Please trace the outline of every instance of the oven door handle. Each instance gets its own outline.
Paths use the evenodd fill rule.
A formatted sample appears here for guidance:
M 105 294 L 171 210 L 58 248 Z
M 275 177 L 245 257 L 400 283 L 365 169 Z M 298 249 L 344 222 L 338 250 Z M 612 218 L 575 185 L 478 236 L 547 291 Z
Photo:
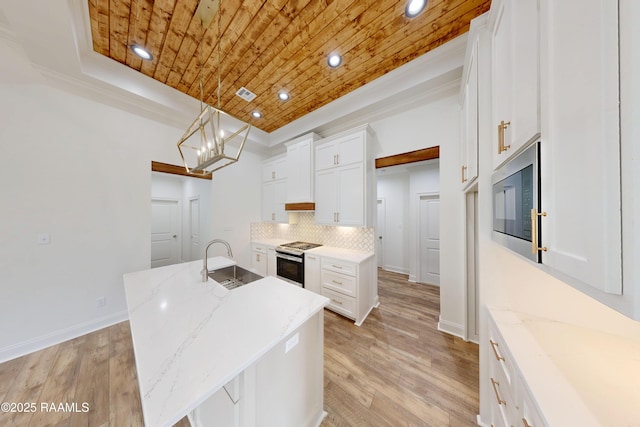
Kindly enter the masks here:
M 284 254 L 276 251 L 276 256 L 280 258 L 281 258 L 295 262 L 301 263 L 303 262 L 303 258 L 287 255 Z

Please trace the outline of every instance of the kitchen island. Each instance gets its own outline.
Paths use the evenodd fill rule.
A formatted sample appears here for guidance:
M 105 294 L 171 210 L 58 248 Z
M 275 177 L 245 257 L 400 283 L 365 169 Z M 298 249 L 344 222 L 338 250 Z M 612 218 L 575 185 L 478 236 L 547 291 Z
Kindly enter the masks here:
M 323 414 L 323 308 L 329 303 L 327 298 L 294 286 L 274 277 L 267 277 L 230 291 L 211 279 L 204 283 L 201 278 L 202 261 L 195 261 L 125 274 L 124 280 L 145 424 L 149 426 L 171 426 L 188 414 L 193 426 L 206 425 L 213 416 L 219 422 L 224 419 L 241 426 L 268 425 L 314 426 L 320 424 Z M 225 256 L 208 259 L 209 271 L 235 264 Z

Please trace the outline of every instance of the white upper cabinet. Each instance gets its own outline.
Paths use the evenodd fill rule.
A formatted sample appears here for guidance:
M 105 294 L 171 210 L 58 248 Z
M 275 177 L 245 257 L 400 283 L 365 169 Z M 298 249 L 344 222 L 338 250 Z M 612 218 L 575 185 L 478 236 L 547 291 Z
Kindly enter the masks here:
M 492 25 L 493 46 L 492 51 L 492 87 L 494 142 L 492 149 L 494 169 L 505 162 L 521 148 L 538 137 L 540 132 L 539 69 L 539 11 L 538 0 L 494 0 L 491 7 L 490 18 Z
M 622 294 L 622 263 L 620 137 L 619 83 L 618 2 L 598 0 L 541 0 L 541 15 L 543 26 L 541 49 L 542 121 L 541 166 L 541 207 L 547 214 L 542 220 L 542 243 L 548 250 L 542 253 L 543 263 L 578 288 L 614 306 L 616 302 L 603 294 Z
M 375 199 L 375 186 L 374 163 L 370 147 L 372 145 L 373 135 L 370 129 L 365 126 L 319 141 L 316 146 L 315 157 L 316 162 L 315 187 L 315 223 L 326 225 L 355 226 L 371 226 L 372 222 Z
M 350 164 L 364 161 L 365 151 L 365 139 L 362 132 L 357 132 L 350 135 L 345 135 L 332 140 L 331 142 L 324 143 L 316 149 L 316 171 Z
M 461 109 L 461 133 L 462 137 L 461 180 L 462 188 L 466 189 L 478 178 L 478 163 L 480 100 L 480 92 L 490 89 L 490 56 L 491 36 L 487 27 L 487 14 L 474 18 L 471 23 L 468 38 L 460 97 Z
M 279 156 L 266 160 L 263 164 L 263 182 L 267 182 L 276 180 L 285 179 L 287 176 L 287 161 L 286 156 Z
M 287 192 L 286 199 L 287 203 L 314 202 L 314 142 L 320 138 L 317 134 L 312 133 L 285 144 L 287 147 L 286 166 L 287 182 Z
M 287 186 L 286 169 L 286 157 L 282 156 L 278 156 L 267 160 L 263 163 L 262 206 L 262 219 L 267 222 L 286 223 L 290 223 L 290 219 L 289 215 L 285 210 Z

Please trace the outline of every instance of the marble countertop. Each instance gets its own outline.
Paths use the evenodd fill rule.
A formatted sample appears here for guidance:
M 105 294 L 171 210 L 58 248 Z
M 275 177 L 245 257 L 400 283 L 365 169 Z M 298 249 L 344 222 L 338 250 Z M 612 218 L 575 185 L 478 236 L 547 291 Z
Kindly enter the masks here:
M 133 340 L 145 424 L 149 426 L 171 426 L 230 381 L 327 305 L 328 299 L 271 276 L 230 291 L 210 279 L 205 284 L 201 280 L 201 260 L 125 274 L 124 283 Z M 234 264 L 232 260 L 221 256 L 208 259 L 208 268 L 212 270 Z
M 519 368 L 550 426 L 640 426 L 640 388 L 640 340 L 632 340 L 616 335 L 546 318 L 494 308 L 489 308 L 491 313 Z
M 335 247 L 327 246 L 321 246 L 304 252 L 324 257 L 330 257 L 342 260 L 356 263 L 360 263 L 369 258 L 374 256 L 376 254 L 373 252 L 364 252 L 353 250 Z

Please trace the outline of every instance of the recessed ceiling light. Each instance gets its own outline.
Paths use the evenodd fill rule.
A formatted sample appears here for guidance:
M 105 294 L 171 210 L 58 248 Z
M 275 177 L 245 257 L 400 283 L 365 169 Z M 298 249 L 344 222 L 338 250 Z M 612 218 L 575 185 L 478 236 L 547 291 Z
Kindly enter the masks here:
M 410 18 L 414 17 L 421 13 L 425 8 L 428 0 L 408 0 L 405 9 L 405 15 Z
M 253 111 L 252 114 L 253 117 L 256 118 L 261 118 L 262 116 L 262 114 L 258 111 Z
M 336 68 L 340 65 L 342 61 L 342 57 L 338 54 L 334 53 L 329 55 L 327 60 L 328 64 L 331 68 Z
M 153 57 L 150 52 L 143 47 L 138 45 L 131 45 L 130 47 L 131 49 L 136 55 L 145 60 L 151 60 Z
M 286 101 L 290 98 L 288 93 L 283 91 L 282 91 L 278 93 L 279 100 Z

